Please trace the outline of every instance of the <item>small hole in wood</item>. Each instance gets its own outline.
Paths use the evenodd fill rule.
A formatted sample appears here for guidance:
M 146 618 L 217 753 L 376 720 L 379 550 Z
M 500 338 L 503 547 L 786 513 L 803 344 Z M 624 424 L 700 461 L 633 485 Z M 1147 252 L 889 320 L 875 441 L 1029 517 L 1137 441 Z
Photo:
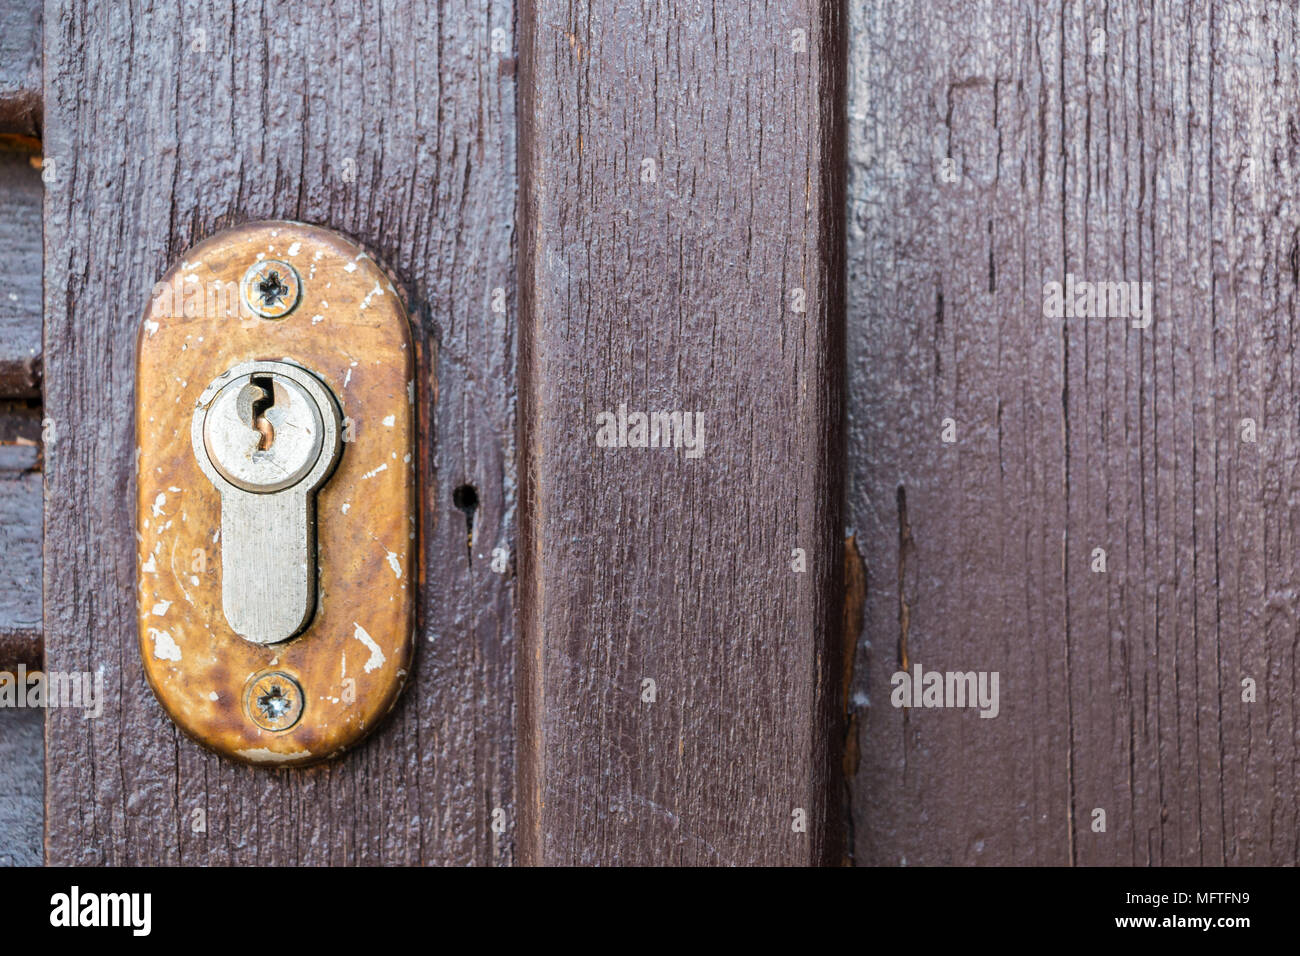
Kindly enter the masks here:
M 464 483 L 453 491 L 453 504 L 468 515 L 472 515 L 473 511 L 477 509 L 478 503 L 478 497 L 476 487 Z
M 473 485 L 463 484 L 454 489 L 452 499 L 454 506 L 465 514 L 466 522 L 466 543 L 468 556 L 472 561 L 473 529 L 474 518 L 479 502 L 477 490 Z

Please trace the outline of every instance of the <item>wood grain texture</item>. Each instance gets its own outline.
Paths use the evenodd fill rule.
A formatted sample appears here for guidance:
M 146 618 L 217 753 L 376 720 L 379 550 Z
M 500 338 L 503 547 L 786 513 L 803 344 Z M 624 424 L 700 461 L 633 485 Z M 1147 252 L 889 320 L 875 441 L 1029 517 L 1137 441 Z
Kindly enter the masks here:
M 0 665 L 41 665 L 41 586 L 42 482 L 39 461 L 40 411 L 30 398 L 40 395 L 41 347 L 41 181 L 28 152 L 9 143 L 0 143 L 0 247 L 6 251 L 0 262 L 0 400 L 0 461 L 0 578 Z M 13 15 L 12 8 L 0 11 L 0 20 Z
M 42 118 L 42 0 L 0 0 L 0 132 L 39 138 Z
M 39 447 L 41 439 L 42 425 L 41 402 L 37 399 L 15 399 L 13 400 L 0 400 L 0 444 L 13 444 Z
M 42 198 L 41 173 L 32 166 L 28 152 L 0 144 L 0 263 L 0 398 L 39 397 L 41 388 L 42 240 L 41 216 Z
M 2 708 L 0 712 L 0 867 L 21 866 L 38 866 L 42 861 L 43 777 L 43 712 L 38 709 L 18 709 Z
M 53 711 L 48 727 L 46 851 L 51 863 L 501 863 L 513 858 L 512 578 L 491 570 L 492 548 L 510 549 L 513 532 L 513 323 L 510 309 L 492 311 L 493 288 L 513 299 L 514 94 L 510 51 L 512 8 L 505 2 L 258 4 L 99 4 L 54 0 L 46 6 L 46 157 L 58 170 L 45 195 L 47 409 L 58 438 L 47 450 L 46 647 L 49 668 L 76 671 L 104 668 L 108 699 L 99 721 Z M 135 642 L 133 510 L 129 490 L 134 454 L 131 422 L 135 329 L 154 283 L 188 246 L 228 225 L 263 218 L 288 218 L 331 227 L 369 248 L 402 279 L 414 302 L 426 576 L 413 682 L 384 726 L 345 758 L 319 768 L 267 772 L 226 762 L 185 739 L 146 687 Z M 463 483 L 476 488 L 472 538 L 452 491 Z M 495 808 L 504 810 L 505 833 L 490 828 Z M 504 39 L 505 52 L 492 50 L 494 31 Z
M 41 594 L 42 562 L 42 477 L 39 467 L 39 448 L 32 445 L 0 444 L 0 557 L 0 645 L 0 668 L 23 664 L 30 668 L 39 667 L 42 659 L 41 636 L 42 598 Z
M 678 2 L 598 2 L 526 4 L 521 25 L 521 237 L 521 443 L 525 456 L 521 560 L 521 858 L 545 864 L 805 864 L 838 861 L 835 712 L 839 704 L 840 447 L 843 24 L 838 2 L 734 5 L 705 10 Z M 598 447 L 598 414 L 628 411 L 702 413 L 705 442 L 694 459 L 681 448 Z M 793 549 L 804 549 L 806 572 L 792 570 Z
M 956 0 L 942 4 L 870 2 L 855 7 L 849 220 L 850 518 L 866 566 L 867 590 L 851 700 L 860 756 L 851 792 L 856 863 L 1288 864 L 1297 862 L 1297 578 L 1296 201 L 1300 167 L 1294 105 L 1300 97 L 1300 23 L 1291 7 L 1237 2 L 1014 5 Z M 905 657 L 929 669 L 1001 671 L 1000 716 L 984 721 L 971 711 L 893 709 L 890 678 Z M 1155 318 L 1145 330 L 1124 319 L 1044 314 L 1045 282 L 1077 280 L 1151 282 Z M 1258 682 L 1258 702 L 1242 702 L 1244 678 Z M 954 419 L 957 442 L 940 441 L 944 418 Z M 1106 810 L 1106 832 L 1093 832 L 1094 809 Z M 1106 550 L 1106 572 L 1093 571 L 1095 548 Z M 1257 442 L 1243 440 L 1245 418 L 1256 422 Z

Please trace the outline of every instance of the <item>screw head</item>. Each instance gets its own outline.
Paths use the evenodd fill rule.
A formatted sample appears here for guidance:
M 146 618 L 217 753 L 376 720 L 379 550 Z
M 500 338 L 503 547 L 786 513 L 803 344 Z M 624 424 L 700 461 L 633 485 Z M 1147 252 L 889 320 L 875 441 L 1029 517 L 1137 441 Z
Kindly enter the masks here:
M 301 280 L 293 266 L 281 260 L 265 259 L 252 265 L 246 272 L 241 284 L 241 290 L 244 302 L 255 314 L 271 320 L 286 317 L 298 304 L 301 297 Z
M 302 715 L 304 704 L 303 692 L 295 679 L 281 671 L 267 671 L 255 676 L 249 681 L 245 695 L 245 711 L 252 722 L 262 729 L 275 732 L 288 730 L 296 724 Z

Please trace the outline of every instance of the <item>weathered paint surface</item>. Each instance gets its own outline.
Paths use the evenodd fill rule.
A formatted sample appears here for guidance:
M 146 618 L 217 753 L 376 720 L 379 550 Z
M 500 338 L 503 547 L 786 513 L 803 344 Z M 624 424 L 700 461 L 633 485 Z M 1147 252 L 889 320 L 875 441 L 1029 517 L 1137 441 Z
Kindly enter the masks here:
M 39 447 L 26 444 L 0 444 L 0 554 L 3 558 L 0 562 L 0 668 L 21 664 L 37 668 L 41 662 L 41 595 L 42 477 L 39 467 Z
M 1300 101 L 1300 22 L 1292 5 L 1240 3 L 854 2 L 851 186 L 849 191 L 850 519 L 868 580 L 850 704 L 857 728 L 851 840 L 857 864 L 1279 864 L 1296 862 L 1300 708 L 1295 609 L 1300 583 L 1296 422 L 1297 198 L 1300 182 L 1294 105 Z M 927 669 L 1001 672 L 1001 713 L 891 707 L 891 678 L 905 657 Z M 1150 282 L 1152 321 L 1044 313 L 1046 283 L 1078 280 Z M 956 442 L 942 441 L 946 417 L 953 420 Z
M 11 134 L 29 138 L 39 137 L 42 123 L 41 45 L 42 27 L 42 0 L 6 0 L 0 7 L 0 134 Z
M 513 6 L 502 0 L 454 0 L 444 3 L 237 3 L 216 7 L 53 0 L 45 15 L 45 157 L 59 169 L 45 199 L 46 411 L 59 430 L 46 458 L 46 663 L 68 672 L 104 667 L 107 698 L 101 720 L 55 711 L 48 715 L 46 852 L 51 863 L 248 864 L 501 863 L 513 853 L 513 609 L 514 151 Z M 267 219 L 312 221 L 357 240 L 393 271 L 409 294 L 418 362 L 414 385 L 423 522 L 421 600 L 414 670 L 383 731 L 321 767 L 272 771 L 237 764 L 191 742 L 162 711 L 146 683 L 137 639 L 134 471 L 135 344 L 141 313 L 158 278 L 195 243 L 237 223 Z M 378 644 L 382 637 L 362 616 L 345 621 L 348 671 L 362 673 L 371 652 L 353 637 L 355 619 Z M 457 508 L 455 490 L 473 488 L 473 507 Z M 381 576 L 394 579 L 382 548 L 374 548 Z
M 839 2 L 717 6 L 597 0 L 528 5 L 521 49 L 524 199 L 521 305 L 521 435 L 525 454 L 521 564 L 521 852 L 527 862 L 555 864 L 809 864 L 840 860 L 837 714 L 840 709 L 840 432 L 842 388 L 843 25 Z M 623 404 L 629 414 L 673 410 L 703 417 L 703 448 L 611 447 L 597 440 L 601 414 L 617 416 Z
M 42 761 L 44 716 L 43 711 L 31 709 L 0 709 L 0 867 L 40 865 L 42 859 L 41 834 L 43 783 Z
M 32 166 L 35 153 L 0 136 L 0 248 L 5 252 L 0 258 L 0 399 L 39 398 L 41 390 L 41 215 L 42 193 L 41 172 Z

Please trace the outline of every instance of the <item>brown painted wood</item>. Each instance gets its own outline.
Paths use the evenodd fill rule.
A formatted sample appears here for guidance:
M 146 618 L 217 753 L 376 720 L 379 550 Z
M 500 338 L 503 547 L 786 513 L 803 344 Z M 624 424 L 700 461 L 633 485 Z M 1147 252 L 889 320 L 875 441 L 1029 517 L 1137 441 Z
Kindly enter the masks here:
M 32 154 L 12 143 L 0 142 L 0 263 L 0 399 L 39 397 L 41 386 L 42 235 L 41 220 L 42 190 L 41 174 L 32 164 Z
M 1300 408 L 1293 367 L 1297 294 L 1295 102 L 1300 101 L 1300 25 L 1292 8 L 1158 2 L 1147 8 L 969 2 L 864 4 L 855 13 L 849 233 L 850 515 L 868 578 L 851 698 L 859 760 L 851 792 L 857 864 L 1287 864 L 1296 862 L 1297 722 L 1295 444 Z M 890 679 L 905 656 L 929 669 L 1000 670 L 1001 715 L 984 721 L 971 711 L 893 709 Z M 1071 274 L 1085 280 L 1153 282 L 1154 322 L 1145 331 L 1120 318 L 1045 317 L 1044 284 Z M 1242 702 L 1242 679 L 1258 682 L 1258 702 Z M 1106 573 L 1092 571 L 1094 548 L 1107 551 Z M 1107 811 L 1106 833 L 1092 831 L 1094 808 Z M 956 444 L 940 441 L 947 417 L 956 421 Z M 1242 441 L 1245 418 L 1257 424 L 1257 442 Z
M 42 477 L 39 469 L 40 409 L 32 401 L 41 395 L 42 226 L 41 221 L 42 185 L 37 153 L 41 110 L 41 4 L 14 0 L 0 4 L 0 142 L 0 316 L 0 556 L 0 666 L 41 666 L 41 599 Z M 15 837 L 13 861 L 31 862 L 23 841 Z
M 0 133 L 39 137 L 42 113 L 42 0 L 0 0 Z
M 103 722 L 51 714 L 49 854 L 54 862 L 471 862 L 534 861 L 800 862 L 835 858 L 831 759 L 840 734 L 826 710 L 844 706 L 855 863 L 1284 863 L 1295 862 L 1294 455 L 1295 165 L 1289 124 L 1298 96 L 1295 13 L 1275 5 L 1264 18 L 1224 2 L 1103 9 L 976 2 L 855 4 L 850 231 L 850 557 L 844 627 L 856 640 L 847 697 L 808 662 L 835 659 L 829 608 L 839 527 L 813 503 L 835 500 L 824 440 L 813 430 L 791 440 L 789 421 L 834 424 L 833 315 L 835 180 L 822 85 L 837 35 L 830 3 L 803 62 L 780 53 L 793 21 L 788 11 L 598 4 L 520 10 L 532 38 L 525 67 L 524 437 L 531 518 L 524 568 L 523 831 L 513 801 L 511 589 L 489 564 L 513 534 L 513 319 L 491 306 L 495 286 L 511 300 L 513 60 L 491 50 L 492 30 L 510 31 L 511 7 L 466 0 L 442 11 L 269 8 L 280 42 L 258 31 L 261 7 L 191 16 L 129 4 L 108 14 L 50 2 L 51 157 L 62 161 L 47 210 L 51 409 L 63 444 L 52 446 L 49 596 L 54 660 L 68 669 L 106 665 L 115 695 Z M 336 767 L 270 777 L 218 762 L 179 738 L 150 699 L 134 660 L 129 522 L 131 327 L 153 280 L 190 242 L 231 223 L 274 214 L 326 222 L 374 246 L 413 287 L 424 354 L 428 559 L 417 693 L 362 751 Z M 699 408 L 717 425 L 704 458 L 594 447 L 594 413 L 624 400 L 637 409 Z M 892 709 L 889 676 L 904 663 L 1001 672 L 1001 715 Z M 1065 276 L 1155 282 L 1155 326 L 1043 316 L 1043 283 Z M 813 276 L 807 317 L 775 306 L 799 271 Z M 772 820 L 799 798 L 813 808 L 803 845 Z M 804 580 L 782 576 L 787 549 L 812 537 Z M 641 677 L 657 679 L 657 702 L 641 704 Z M 1258 703 L 1240 701 L 1245 676 L 1259 681 Z M 1094 806 L 1108 811 L 1107 833 L 1089 829 Z M 656 160 L 657 181 L 640 183 L 641 158 Z M 1090 571 L 1093 548 L 1107 549 L 1106 574 Z M 1242 419 L 1256 421 L 1258 442 L 1241 441 Z M 124 57 L 151 49 L 149 69 Z
M 535 863 L 799 864 L 839 861 L 836 712 L 839 706 L 840 446 L 843 25 L 838 2 L 714 7 L 597 1 L 577 4 L 529 3 L 522 8 L 522 119 L 521 444 L 525 455 L 521 563 L 521 859 Z M 597 414 L 628 410 L 703 413 L 705 446 L 693 460 L 680 448 L 598 448 Z M 795 548 L 805 551 L 806 572 L 791 570 Z M 655 702 L 646 703 L 647 679 L 655 681 Z
M 56 162 L 45 205 L 46 403 L 57 437 L 46 449 L 46 666 L 72 672 L 104 667 L 108 700 L 100 720 L 54 710 L 48 716 L 46 852 L 51 863 L 501 863 L 513 858 L 512 577 L 492 570 L 492 550 L 512 548 L 514 324 L 509 307 L 493 311 L 493 289 L 513 299 L 514 99 L 510 4 L 482 0 L 374 8 L 342 2 L 247 4 L 195 13 L 137 3 L 102 6 L 53 0 L 46 6 L 46 162 Z M 389 719 L 358 749 L 318 769 L 267 771 L 233 764 L 191 743 L 166 717 L 145 683 L 135 640 L 132 399 L 136 327 L 155 280 L 194 242 L 228 225 L 264 218 L 289 218 L 334 228 L 373 250 L 410 290 L 416 330 L 425 544 L 421 623 L 412 683 Z
M 14 400 L 0 400 L 0 444 L 11 444 L 36 446 L 40 444 L 42 427 L 41 402 L 35 399 L 16 399 Z
M 40 865 L 42 860 L 43 712 L 38 709 L 0 708 L 0 867 Z
M 42 603 L 41 599 L 42 485 L 38 447 L 30 444 L 0 444 L 0 554 L 3 558 L 0 562 L 0 668 L 23 664 L 30 668 L 39 667 L 42 659 L 41 636 Z

